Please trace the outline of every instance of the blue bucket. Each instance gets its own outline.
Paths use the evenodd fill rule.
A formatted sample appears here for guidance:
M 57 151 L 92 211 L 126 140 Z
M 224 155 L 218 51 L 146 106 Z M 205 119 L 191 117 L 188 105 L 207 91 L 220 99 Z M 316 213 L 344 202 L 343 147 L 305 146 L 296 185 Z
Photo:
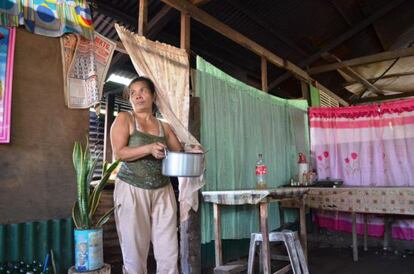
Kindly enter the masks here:
M 98 229 L 83 230 L 77 229 L 74 230 L 75 250 L 75 268 L 77 272 L 92 271 L 104 267 L 103 256 L 103 245 L 102 228 Z

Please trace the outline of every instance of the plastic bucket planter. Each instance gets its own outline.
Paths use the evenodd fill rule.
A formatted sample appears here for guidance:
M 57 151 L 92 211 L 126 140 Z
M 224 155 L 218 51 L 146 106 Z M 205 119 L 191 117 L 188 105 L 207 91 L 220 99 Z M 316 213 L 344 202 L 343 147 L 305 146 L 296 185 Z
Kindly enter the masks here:
M 104 267 L 103 256 L 103 245 L 102 228 L 98 229 L 94 229 L 86 230 L 74 229 L 75 253 L 75 269 L 79 272 L 90 271 L 98 269 Z

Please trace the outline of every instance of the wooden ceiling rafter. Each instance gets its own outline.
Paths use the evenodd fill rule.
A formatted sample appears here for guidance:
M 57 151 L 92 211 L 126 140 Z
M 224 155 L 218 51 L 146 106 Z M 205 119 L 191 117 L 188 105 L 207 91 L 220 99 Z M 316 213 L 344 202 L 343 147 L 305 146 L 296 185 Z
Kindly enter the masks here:
M 312 67 L 306 71 L 311 75 L 331 71 L 342 68 L 348 66 L 356 66 L 370 64 L 390 60 L 402 57 L 414 56 L 414 47 L 408 47 L 410 48 L 405 48 L 392 51 L 383 52 L 375 54 L 351 59 L 343 61 L 340 63 L 336 62 L 331 64 Z
M 402 4 L 406 0 L 394 0 L 389 2 L 383 7 L 379 10 L 370 16 L 363 20 L 347 31 L 336 38 L 330 41 L 324 46 L 321 47 L 318 51 L 299 63 L 299 67 L 305 67 L 320 59 L 321 53 L 328 52 L 332 50 L 360 32 L 385 15 L 395 8 Z M 286 72 L 269 84 L 269 89 L 272 89 L 291 77 L 291 73 Z
M 231 28 L 202 10 L 198 8 L 188 1 L 182 0 L 160 0 L 163 2 L 177 9 L 182 12 L 188 13 L 192 18 L 218 32 L 237 43 L 250 50 L 259 56 L 264 58 L 279 67 L 286 69 L 296 75 L 296 77 L 307 82 L 315 81 L 303 70 L 294 64 L 280 57 L 258 44 L 252 40 Z M 322 85 L 318 83 L 319 88 L 339 101 L 344 105 L 349 105 L 346 101 Z
M 366 89 L 371 91 L 376 94 L 384 94 L 384 92 L 364 78 L 363 76 L 349 66 L 346 66 L 340 69 L 344 74 L 345 74 L 356 80 L 359 83 L 365 87 Z M 322 58 L 329 61 L 335 61 L 339 63 L 343 63 L 342 62 L 338 57 L 334 55 L 329 53 L 322 54 Z M 356 95 L 361 96 L 366 92 L 363 89 L 361 93 L 360 93 Z
M 356 105 L 360 104 L 377 102 L 391 100 L 395 100 L 403 98 L 412 97 L 414 97 L 414 91 L 411 91 L 407 92 L 402 92 L 398 94 L 388 95 L 384 96 L 368 97 L 362 98 L 352 101 L 352 105 Z
M 375 82 L 379 80 L 399 77 L 408 76 L 413 76 L 414 74 L 414 72 L 400 72 L 402 73 L 397 73 L 387 74 L 381 77 L 365 78 L 365 79 L 371 83 Z M 351 81 L 343 84 L 343 87 L 345 87 L 352 84 L 359 83 L 356 81 Z

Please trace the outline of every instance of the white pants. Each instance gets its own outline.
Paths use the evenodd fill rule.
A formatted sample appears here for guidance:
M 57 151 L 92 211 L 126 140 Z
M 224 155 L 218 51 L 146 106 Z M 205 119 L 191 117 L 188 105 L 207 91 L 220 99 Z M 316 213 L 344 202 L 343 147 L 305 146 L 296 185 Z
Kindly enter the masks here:
M 155 259 L 157 263 L 157 273 L 162 274 L 178 274 L 178 268 L 177 216 L 177 207 L 173 190 L 171 184 L 158 189 L 144 189 L 133 186 L 116 178 L 114 194 L 114 203 L 119 206 L 115 211 L 115 218 L 117 230 L 123 256 L 124 267 L 123 268 L 124 274 L 147 274 L 147 257 L 151 240 L 153 244 Z

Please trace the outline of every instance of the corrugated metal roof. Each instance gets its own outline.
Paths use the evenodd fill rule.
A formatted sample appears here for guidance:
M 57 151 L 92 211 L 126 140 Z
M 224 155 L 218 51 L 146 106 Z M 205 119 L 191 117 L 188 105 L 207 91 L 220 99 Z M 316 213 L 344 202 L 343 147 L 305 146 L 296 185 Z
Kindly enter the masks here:
M 199 8 L 283 58 L 299 64 L 328 44 L 339 37 L 388 4 L 394 1 L 382 0 L 276 0 L 211 0 Z M 395 40 L 414 23 L 414 1 L 405 1 L 404 5 L 396 8 L 388 14 L 395 20 L 384 17 L 378 20 L 330 51 L 343 60 L 386 50 L 387 46 L 395 44 Z M 260 58 L 254 54 L 212 30 L 192 20 L 191 33 L 191 46 L 193 51 L 223 69 L 245 71 L 246 76 L 260 81 Z M 119 39 L 113 26 L 115 22 L 121 23 L 132 31 L 136 30 L 138 11 L 138 1 L 118 0 L 113 1 L 105 0 L 95 1 L 94 22 L 98 32 L 114 40 Z M 151 39 L 172 43 L 178 45 L 179 37 L 179 15 L 171 16 L 165 27 Z M 150 20 L 165 6 L 160 0 L 150 0 L 148 7 L 148 19 Z M 332 78 L 324 76 L 316 76 L 323 84 L 327 84 L 335 88 L 343 85 L 336 82 L 340 77 L 331 72 Z M 269 77 L 272 81 L 285 71 L 269 65 Z M 337 91 L 345 97 L 351 95 L 342 89 Z M 322 58 L 313 62 L 317 64 L 327 63 Z M 126 65 L 131 68 L 130 64 Z

